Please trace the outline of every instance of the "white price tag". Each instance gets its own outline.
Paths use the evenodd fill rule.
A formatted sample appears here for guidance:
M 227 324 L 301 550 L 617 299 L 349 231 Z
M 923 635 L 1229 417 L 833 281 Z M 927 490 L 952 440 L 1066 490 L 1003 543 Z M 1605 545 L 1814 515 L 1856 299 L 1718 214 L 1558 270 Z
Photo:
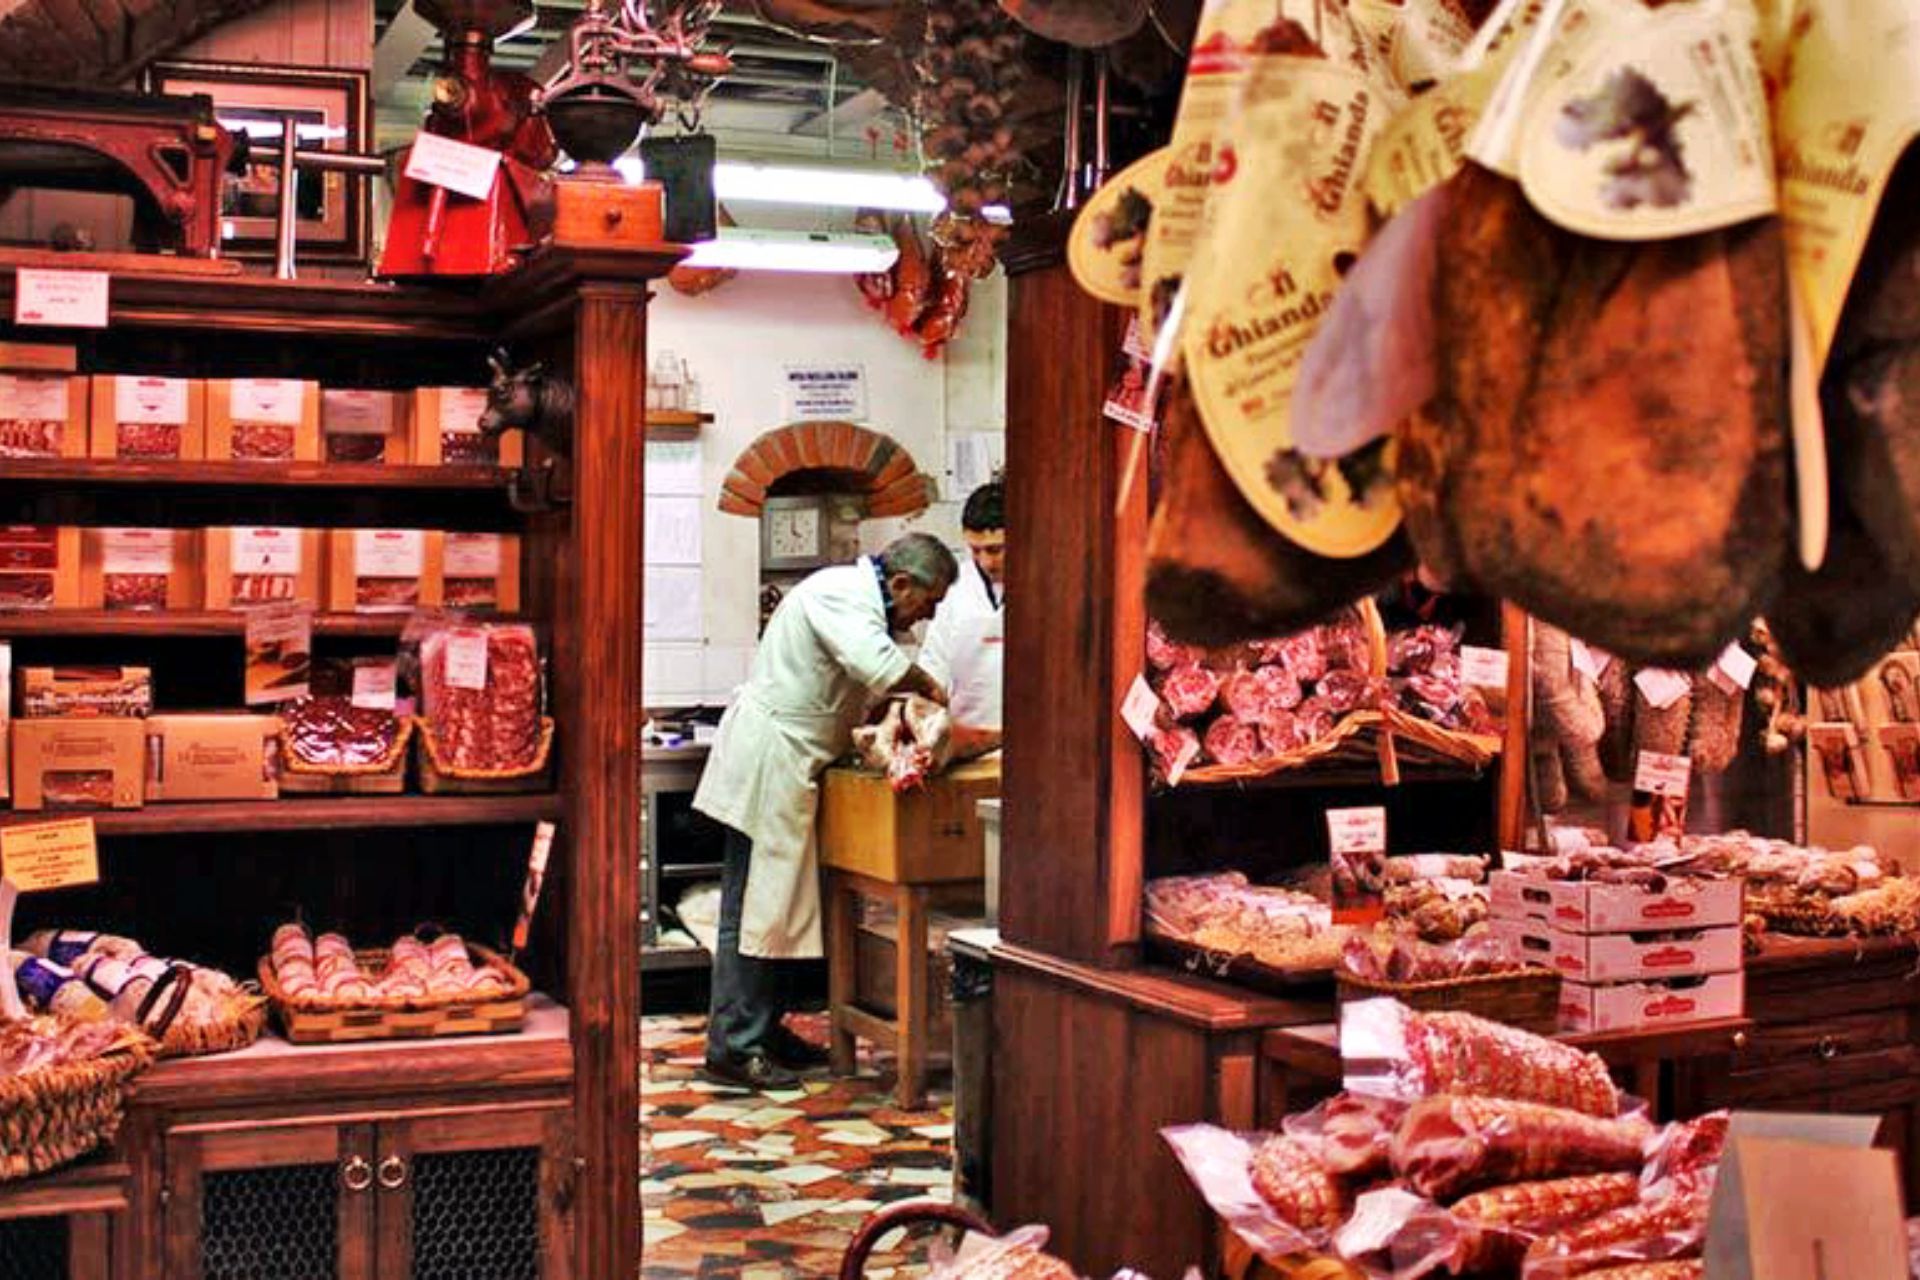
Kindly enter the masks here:
M 1440 893 L 1450 901 L 1470 900 L 1487 896 L 1484 887 L 1464 878 L 1454 877 L 1438 877 L 1426 882 L 1437 888 Z
M 1463 646 L 1460 651 L 1461 673 L 1462 683 L 1470 687 L 1504 689 L 1508 681 L 1509 657 L 1505 650 Z
M 384 435 L 391 431 L 394 407 L 393 394 L 385 391 L 334 389 L 322 392 L 322 428 L 329 434 Z
M 106 528 L 101 531 L 102 557 L 102 571 L 109 575 L 166 575 L 172 572 L 174 531 L 170 529 L 138 528 Z
M 487 686 L 488 664 L 488 638 L 485 632 L 475 629 L 459 629 L 450 633 L 447 640 L 446 663 L 446 678 L 450 687 L 479 691 L 483 691 Z
M 230 403 L 231 419 L 236 422 L 279 425 L 297 425 L 302 421 L 305 384 L 297 380 L 277 379 L 233 379 L 230 384 Z
M 475 146 L 423 131 L 418 133 L 410 150 L 404 175 L 413 180 L 441 187 L 472 199 L 483 200 L 490 195 L 502 156 L 499 151 Z
M 355 576 L 361 578 L 415 579 L 422 575 L 424 560 L 424 535 L 419 530 L 358 530 L 354 535 Z
M 1728 646 L 1720 655 L 1710 673 L 1710 678 L 1725 691 L 1729 693 L 1749 688 L 1757 669 L 1757 661 L 1746 649 L 1736 642 Z
M 439 425 L 441 435 L 472 435 L 481 433 L 480 421 L 488 409 L 488 391 L 483 388 L 449 387 L 441 389 Z
M 1691 691 L 1691 682 L 1688 676 L 1682 673 L 1660 668 L 1645 668 L 1635 674 L 1634 682 L 1641 694 L 1654 710 L 1665 710 Z
M 1633 789 L 1654 795 L 1675 798 L 1686 798 L 1690 785 L 1691 759 L 1687 756 L 1641 751 L 1637 756 Z
M 447 578 L 493 579 L 499 576 L 502 556 L 500 535 L 495 534 L 447 533 L 444 546 L 444 573 Z
M 107 272 L 35 269 L 22 268 L 16 272 L 14 323 L 24 325 L 106 328 L 108 324 L 109 288 L 110 276 Z
M 70 414 L 69 379 L 66 374 L 16 374 L 0 376 L 0 417 L 27 422 L 66 422 Z
M 1381 805 L 1360 808 L 1326 810 L 1331 849 L 1335 855 L 1384 852 L 1386 848 L 1386 811 Z
M 1141 742 L 1149 742 L 1156 725 L 1156 718 L 1161 705 L 1160 700 L 1143 675 L 1137 675 L 1122 703 L 1121 712 L 1123 720 Z
M 379 710 L 394 710 L 396 703 L 396 678 L 397 664 L 391 659 L 357 659 L 354 664 L 351 703 L 354 707 Z
M 115 379 L 115 422 L 122 423 L 168 425 L 183 425 L 189 421 L 188 382 L 183 379 L 137 376 L 120 376 Z
M 1574 637 L 1570 642 L 1571 657 L 1574 668 L 1596 683 L 1613 660 L 1612 655 L 1602 650 L 1590 646 Z
M 297 576 L 301 568 L 301 530 L 294 528 L 268 528 L 235 529 L 232 538 L 231 571 L 236 574 L 252 574 Z

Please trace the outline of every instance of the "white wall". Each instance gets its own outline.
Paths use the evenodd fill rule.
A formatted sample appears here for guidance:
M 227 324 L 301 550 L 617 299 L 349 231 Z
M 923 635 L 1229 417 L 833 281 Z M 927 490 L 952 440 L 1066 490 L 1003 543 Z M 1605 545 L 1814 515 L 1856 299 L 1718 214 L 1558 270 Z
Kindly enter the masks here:
M 704 642 L 651 642 L 646 650 L 645 693 L 649 707 L 723 702 L 745 673 L 758 630 L 758 522 L 718 512 L 719 484 L 740 453 L 760 434 L 783 425 L 782 366 L 789 363 L 850 361 L 865 365 L 869 415 L 863 426 L 891 436 L 911 453 L 920 470 L 941 482 L 941 500 L 916 519 L 866 522 L 862 543 L 876 547 L 906 529 L 924 529 L 958 544 L 961 494 L 953 494 L 947 455 L 948 432 L 1004 433 L 1005 280 L 999 276 L 977 284 L 959 336 L 941 359 L 929 360 L 867 308 L 849 277 L 749 272 L 708 294 L 690 299 L 662 285 L 649 312 L 649 353 L 668 351 L 685 360 L 701 384 L 702 408 L 716 418 L 699 436 L 705 489 L 702 508 Z

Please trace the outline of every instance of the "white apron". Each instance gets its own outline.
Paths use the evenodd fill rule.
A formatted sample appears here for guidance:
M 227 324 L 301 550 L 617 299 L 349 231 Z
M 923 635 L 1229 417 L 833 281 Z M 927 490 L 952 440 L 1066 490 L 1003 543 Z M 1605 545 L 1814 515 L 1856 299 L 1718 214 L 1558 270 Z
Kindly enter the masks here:
M 722 720 L 694 799 L 694 808 L 750 837 L 754 844 L 742 916 L 741 954 L 770 959 L 817 958 L 823 953 L 815 831 L 819 773 L 851 747 L 851 734 L 873 700 L 904 677 L 911 663 L 888 633 L 884 600 L 870 560 L 819 571 L 795 587 L 778 606 L 759 645 L 748 681 Z
M 998 728 L 1000 721 L 997 691 L 992 699 L 991 721 L 971 719 L 961 713 L 959 688 L 964 678 L 981 678 L 974 662 L 980 655 L 975 651 L 989 636 L 999 634 L 1003 598 L 991 588 L 978 566 L 961 551 L 961 573 L 934 614 L 917 658 L 919 667 L 949 691 L 955 722 L 981 728 Z M 979 702 L 969 702 L 969 711 L 979 714 Z M 997 653 L 988 659 L 998 665 Z

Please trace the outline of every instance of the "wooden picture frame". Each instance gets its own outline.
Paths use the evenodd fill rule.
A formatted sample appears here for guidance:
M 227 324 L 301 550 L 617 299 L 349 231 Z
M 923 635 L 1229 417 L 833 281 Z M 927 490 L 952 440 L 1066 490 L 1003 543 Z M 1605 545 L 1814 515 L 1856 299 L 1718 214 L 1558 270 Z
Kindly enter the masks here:
M 188 96 L 202 93 L 213 99 L 216 118 L 231 131 L 250 130 L 256 150 L 277 152 L 278 123 L 291 115 L 301 129 L 315 131 L 314 147 L 363 154 L 371 143 L 370 80 L 365 70 L 193 61 L 164 61 L 150 66 L 143 85 L 149 92 Z M 369 250 L 370 193 L 367 181 L 343 172 L 305 172 L 299 175 L 296 257 L 298 261 L 365 264 Z M 222 252 L 237 259 L 273 259 L 278 193 L 278 168 L 253 165 L 243 174 L 224 179 Z

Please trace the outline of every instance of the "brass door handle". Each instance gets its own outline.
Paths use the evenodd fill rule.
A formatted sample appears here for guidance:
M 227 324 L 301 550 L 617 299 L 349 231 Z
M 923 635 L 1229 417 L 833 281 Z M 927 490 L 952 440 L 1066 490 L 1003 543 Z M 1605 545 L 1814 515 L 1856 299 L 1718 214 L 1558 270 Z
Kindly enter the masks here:
M 1824 1036 L 1817 1042 L 1816 1051 L 1820 1059 L 1830 1061 L 1838 1056 L 1841 1050 L 1839 1042 L 1832 1036 Z
M 1731 1036 L 1731 1045 L 1734 1051 L 1739 1052 L 1745 1051 L 1749 1043 L 1749 1034 L 1745 1031 L 1738 1031 Z
M 407 1177 L 406 1163 L 398 1155 L 390 1155 L 381 1161 L 378 1170 L 378 1180 L 381 1188 L 390 1191 L 398 1190 L 405 1185 Z
M 373 1171 L 367 1160 L 361 1156 L 355 1155 L 346 1161 L 342 1168 L 341 1175 L 342 1184 L 349 1192 L 358 1193 L 364 1192 L 372 1185 Z

